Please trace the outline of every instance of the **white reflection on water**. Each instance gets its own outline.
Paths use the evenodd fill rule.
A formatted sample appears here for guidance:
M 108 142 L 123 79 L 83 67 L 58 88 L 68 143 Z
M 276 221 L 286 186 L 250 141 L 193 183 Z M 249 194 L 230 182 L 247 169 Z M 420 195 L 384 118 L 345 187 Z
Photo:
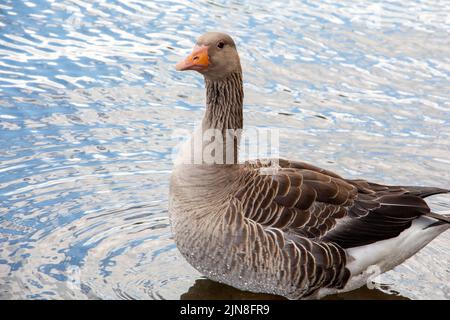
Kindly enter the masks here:
M 168 180 L 171 168 L 172 132 L 177 128 L 191 130 L 201 117 L 204 96 L 202 79 L 198 75 L 175 73 L 173 65 L 190 50 L 197 36 L 209 29 L 231 32 L 238 44 L 245 73 L 245 120 L 248 127 L 272 127 L 280 130 L 281 155 L 314 163 L 350 177 L 364 177 L 378 182 L 449 187 L 450 177 L 450 38 L 449 1 L 360 2 L 346 1 L 293 1 L 278 3 L 269 1 L 225 2 L 203 1 L 73 1 L 33 0 L 25 2 L 6 0 L 0 4 L 0 278 L 0 297 L 7 298 L 194 298 L 216 297 L 219 290 L 228 298 L 251 298 L 255 296 L 206 282 L 180 257 L 171 238 L 167 210 Z M 416 299 L 449 298 L 450 235 L 448 231 L 411 260 L 380 278 L 385 291 Z M 433 205 L 449 210 L 449 198 L 433 199 Z M 367 290 L 357 292 L 359 297 L 388 298 Z

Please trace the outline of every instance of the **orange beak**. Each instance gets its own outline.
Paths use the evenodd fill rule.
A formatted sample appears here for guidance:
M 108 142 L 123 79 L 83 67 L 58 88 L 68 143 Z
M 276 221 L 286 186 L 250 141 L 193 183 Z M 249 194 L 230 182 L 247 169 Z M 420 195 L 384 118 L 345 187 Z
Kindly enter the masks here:
M 176 71 L 194 70 L 199 71 L 208 69 L 209 62 L 208 51 L 208 46 L 196 46 L 191 54 L 182 61 L 176 65 Z

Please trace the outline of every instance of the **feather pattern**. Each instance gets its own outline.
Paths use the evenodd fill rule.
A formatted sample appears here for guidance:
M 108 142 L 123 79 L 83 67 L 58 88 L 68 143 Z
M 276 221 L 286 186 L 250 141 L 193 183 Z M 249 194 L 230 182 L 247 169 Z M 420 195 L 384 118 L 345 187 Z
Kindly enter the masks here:
M 184 230 L 184 237 L 177 233 L 177 244 L 182 252 L 189 252 L 187 260 L 210 278 L 248 290 L 280 294 L 290 298 L 303 298 L 317 293 L 320 288 L 343 289 L 352 274 L 346 266 L 349 258 L 345 250 L 396 237 L 411 226 L 413 220 L 430 212 L 424 200 L 406 187 L 391 187 L 368 183 L 362 180 L 346 180 L 328 171 L 303 163 L 277 158 L 280 168 L 271 174 L 262 174 L 260 169 L 272 165 L 266 161 L 218 168 L 214 166 L 199 166 L 181 169 L 182 175 L 175 171 L 174 178 L 185 177 L 190 185 L 183 185 L 178 181 L 172 180 L 172 195 L 177 194 L 171 211 L 180 210 L 173 222 L 176 230 Z M 240 284 L 238 279 L 246 279 L 245 285 Z M 194 248 L 202 248 L 196 256 Z
M 177 246 L 187 261 L 208 278 L 231 285 L 244 290 L 277 294 L 293 299 L 320 296 L 325 292 L 334 292 L 362 285 L 366 263 L 378 263 L 388 270 L 416 252 L 449 226 L 447 222 L 448 217 L 436 218 L 423 199 L 430 195 L 448 192 L 444 189 L 424 187 L 388 186 L 360 180 L 349 180 L 329 171 L 307 163 L 283 159 L 259 160 L 239 164 L 235 157 L 232 164 L 176 165 L 172 173 L 169 210 Z M 242 79 L 239 61 L 225 61 L 225 65 L 236 65 L 234 72 L 209 78 L 206 74 L 207 107 L 203 121 L 203 129 L 242 129 L 243 121 L 242 111 L 243 95 Z M 235 48 L 231 38 L 223 34 L 212 33 L 203 36 L 200 45 L 216 44 L 219 38 Z M 409 244 L 414 237 L 414 231 L 421 235 L 417 244 Z M 218 57 L 212 56 L 211 61 L 217 61 Z M 232 151 L 237 151 L 236 141 Z

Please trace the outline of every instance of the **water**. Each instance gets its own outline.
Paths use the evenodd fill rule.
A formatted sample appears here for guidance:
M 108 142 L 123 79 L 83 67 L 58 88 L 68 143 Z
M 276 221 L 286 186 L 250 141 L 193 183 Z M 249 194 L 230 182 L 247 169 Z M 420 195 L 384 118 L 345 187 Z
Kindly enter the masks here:
M 377 182 L 450 187 L 450 3 L 446 1 L 404 1 L 402 5 L 389 1 L 354 3 L 350 1 L 295 1 L 279 3 L 258 0 L 245 2 L 113 0 L 109 1 L 1 0 L 0 8 L 0 298 L 86 298 L 115 299 L 242 298 L 269 297 L 249 294 L 203 279 L 177 252 L 170 231 L 167 208 L 168 181 L 170 176 L 174 128 L 193 129 L 203 113 L 204 94 L 202 78 L 195 73 L 176 73 L 173 65 L 187 54 L 198 36 L 209 29 L 231 32 L 237 42 L 244 70 L 245 86 L 245 119 L 247 127 L 275 127 L 281 130 L 281 156 L 315 163 L 349 177 L 363 177 Z M 362 289 L 355 294 L 359 298 L 450 298 L 450 235 L 448 231 L 406 263 L 376 280 L 377 290 Z M 431 204 L 449 210 L 449 199 L 435 198 Z

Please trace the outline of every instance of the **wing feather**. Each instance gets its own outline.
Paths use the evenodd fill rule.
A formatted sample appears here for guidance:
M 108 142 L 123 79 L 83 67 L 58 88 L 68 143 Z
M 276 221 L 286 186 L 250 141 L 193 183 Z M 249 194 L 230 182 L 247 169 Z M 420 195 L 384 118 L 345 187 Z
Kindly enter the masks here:
M 444 191 L 443 189 L 410 187 L 388 186 L 373 183 L 362 180 L 347 180 L 334 173 L 303 162 L 290 161 L 283 159 L 278 159 L 279 168 L 269 175 L 260 173 L 260 169 L 271 164 L 267 162 L 258 161 L 247 165 L 244 187 L 236 193 L 236 198 L 243 201 L 246 214 L 250 218 L 266 227 L 278 228 L 287 234 L 296 234 L 317 241 L 326 241 L 333 242 L 344 248 L 363 245 L 394 237 L 410 226 L 413 220 L 430 212 L 429 208 L 422 197 Z
M 242 166 L 241 177 L 232 199 L 240 204 L 243 219 L 247 222 L 248 232 L 242 231 L 242 220 L 232 222 L 239 227 L 237 231 L 240 237 L 247 237 L 254 245 L 256 250 L 262 249 L 258 243 L 267 243 L 270 251 L 280 259 L 280 277 L 288 276 L 306 289 L 302 294 L 312 294 L 320 287 L 342 288 L 350 276 L 350 272 L 346 267 L 346 248 L 359 246 L 394 237 L 410 226 L 412 221 L 421 215 L 428 214 L 430 210 L 422 198 L 427 195 L 436 193 L 444 189 L 391 186 L 385 186 L 361 180 L 347 180 L 334 173 L 306 163 L 278 159 L 276 170 L 260 170 L 272 166 L 270 162 L 255 161 Z

